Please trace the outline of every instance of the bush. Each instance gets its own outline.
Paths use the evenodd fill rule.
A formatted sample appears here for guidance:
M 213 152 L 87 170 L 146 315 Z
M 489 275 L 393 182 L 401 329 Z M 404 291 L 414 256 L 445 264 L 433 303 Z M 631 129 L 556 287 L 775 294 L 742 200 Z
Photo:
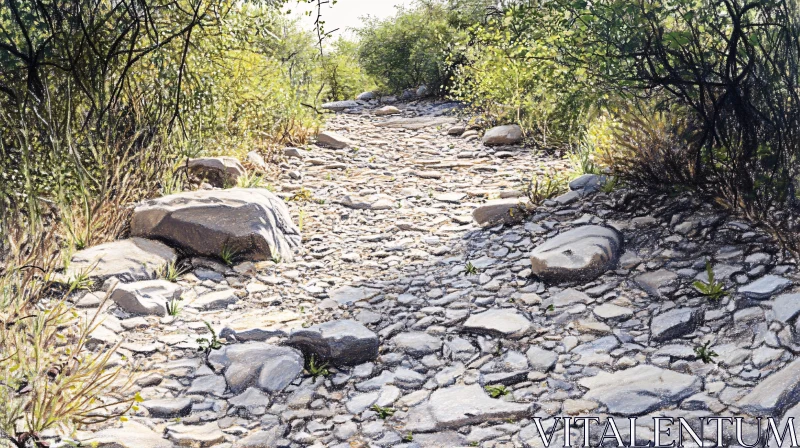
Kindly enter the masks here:
M 324 100 L 329 101 L 337 101 L 355 98 L 360 93 L 373 90 L 376 86 L 372 80 L 364 71 L 360 65 L 357 43 L 340 37 L 340 38 L 333 42 L 331 51 L 323 57 L 319 68 L 320 72 L 319 78 L 325 90 Z
M 686 112 L 693 136 L 684 142 L 687 146 L 683 159 L 670 162 L 662 150 L 656 150 L 663 163 L 661 170 L 672 170 L 671 179 L 713 194 L 756 219 L 766 219 L 773 207 L 793 201 L 800 147 L 800 91 L 797 86 L 800 79 L 800 30 L 796 3 L 782 0 L 749 3 L 741 0 L 647 2 L 634 4 L 616 0 L 601 0 L 593 3 L 557 1 L 558 8 L 567 12 L 571 26 L 578 31 L 570 36 L 571 45 L 583 44 L 587 50 L 581 54 L 565 54 L 565 62 L 589 70 L 610 88 L 620 92 L 659 99 L 662 109 L 676 105 Z M 635 151 L 634 157 L 652 158 L 653 152 Z
M 432 93 L 442 93 L 450 81 L 451 70 L 446 61 L 452 45 L 455 41 L 456 30 L 449 25 L 447 9 L 442 2 L 419 3 L 412 9 L 400 8 L 394 17 L 384 20 L 370 19 L 365 26 L 357 31 L 359 39 L 359 59 L 367 74 L 373 77 L 382 89 L 388 92 L 397 93 L 405 89 L 426 85 Z
M 541 147 L 565 147 L 579 142 L 591 106 L 601 98 L 591 88 L 585 69 L 570 69 L 559 61 L 559 45 L 564 44 L 562 35 L 569 33 L 570 24 L 560 15 L 540 6 L 525 3 L 513 5 L 488 17 L 486 23 L 472 27 L 465 60 L 458 68 L 455 84 L 450 93 L 456 98 L 467 102 L 487 117 L 492 124 L 517 123 L 521 125 L 529 138 Z

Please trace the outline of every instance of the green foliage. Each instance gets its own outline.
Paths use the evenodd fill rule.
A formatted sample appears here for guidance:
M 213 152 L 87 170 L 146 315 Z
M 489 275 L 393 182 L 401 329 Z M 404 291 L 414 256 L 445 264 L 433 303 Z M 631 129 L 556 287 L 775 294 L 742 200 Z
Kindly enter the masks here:
M 380 88 L 391 93 L 396 93 L 409 88 L 415 88 L 425 84 L 432 92 L 439 92 L 449 83 L 450 69 L 446 61 L 457 31 L 448 23 L 448 10 L 442 2 L 432 1 L 418 4 L 411 8 L 399 8 L 395 16 L 384 20 L 368 19 L 364 27 L 357 30 L 359 38 L 359 59 L 366 73 L 377 81 Z
M 235 262 L 238 257 L 238 251 L 233 247 L 225 243 L 221 249 L 219 257 L 227 266 L 232 266 Z
M 218 350 L 222 348 L 223 344 L 218 338 L 216 333 L 209 322 L 204 322 L 210 334 L 210 338 L 197 338 L 196 341 L 198 344 L 198 352 L 201 352 L 207 355 L 214 350 Z
M 729 294 L 727 291 L 723 282 L 716 281 L 711 263 L 707 261 L 706 266 L 707 281 L 696 280 L 693 284 L 696 290 L 713 301 L 718 301 Z
M 507 395 L 511 392 L 503 385 L 487 385 L 483 388 L 487 391 L 492 398 L 498 398 Z
M 328 369 L 328 363 L 326 362 L 320 365 L 317 364 L 317 361 L 314 355 L 311 356 L 308 362 L 307 371 L 310 376 L 315 379 L 321 376 L 325 377 L 331 374 Z
M 320 65 L 320 81 L 324 87 L 324 99 L 328 101 L 335 101 L 352 99 L 362 92 L 373 90 L 376 86 L 372 80 L 361 67 L 358 53 L 359 47 L 357 43 L 341 37 L 332 43 L 329 52 L 323 56 Z
M 571 33 L 572 23 L 560 12 L 547 4 L 521 2 L 509 6 L 471 28 L 467 39 L 463 40 L 464 54 L 456 53 L 450 56 L 453 62 L 463 57 L 466 61 L 458 65 L 456 80 L 450 92 L 454 97 L 469 103 L 494 123 L 514 122 L 520 124 L 532 140 L 542 147 L 566 146 L 577 142 L 575 138 L 586 124 L 590 106 L 599 100 L 599 92 L 589 86 L 590 81 L 584 68 L 573 69 L 560 62 L 562 52 L 581 51 L 580 47 L 571 45 L 566 37 Z
M 701 360 L 704 364 L 708 364 L 713 362 L 713 358 L 719 356 L 716 352 L 710 349 L 710 343 L 712 342 L 708 341 L 701 346 L 698 346 L 694 348 L 695 353 L 700 361 Z
M 187 269 L 178 267 L 177 262 L 173 261 L 163 266 L 160 273 L 160 277 L 168 281 L 173 283 L 177 282 L 178 278 L 186 273 Z
M 464 273 L 466 276 L 476 275 L 479 273 L 479 269 L 470 262 L 472 261 L 468 261 L 465 266 Z
M 181 303 L 181 299 L 172 299 L 166 302 L 166 307 L 168 315 L 173 317 L 179 315 L 182 308 Z
M 370 409 L 377 413 L 379 418 L 384 420 L 389 417 L 393 415 L 397 411 L 393 408 L 389 407 L 384 407 L 374 404 Z
M 563 173 L 549 172 L 541 176 L 534 176 L 529 182 L 525 192 L 528 199 L 532 205 L 537 205 L 541 204 L 545 201 L 559 195 L 567 190 L 567 181 Z

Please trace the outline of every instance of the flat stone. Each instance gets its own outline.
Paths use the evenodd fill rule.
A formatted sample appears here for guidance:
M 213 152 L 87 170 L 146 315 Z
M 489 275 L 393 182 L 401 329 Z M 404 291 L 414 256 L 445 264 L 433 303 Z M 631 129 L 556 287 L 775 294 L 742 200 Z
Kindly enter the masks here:
M 753 299 L 762 300 L 768 299 L 773 295 L 781 292 L 792 285 L 791 281 L 782 277 L 774 275 L 767 275 L 739 288 L 738 292 L 746 297 Z
M 212 422 L 201 425 L 188 425 L 180 424 L 168 427 L 166 431 L 167 438 L 180 446 L 196 448 L 203 448 L 210 447 L 223 442 L 225 437 L 216 422 Z
M 189 173 L 207 182 L 216 187 L 223 188 L 231 187 L 236 185 L 238 178 L 246 174 L 246 170 L 242 165 L 239 160 L 233 157 L 221 156 L 223 157 L 207 157 L 190 159 L 186 162 Z
M 93 446 L 99 448 L 174 448 L 174 445 L 162 436 L 143 424 L 133 421 L 128 421 L 123 423 L 121 427 L 117 428 L 109 428 L 94 434 L 89 439 L 81 441 L 89 446 Z
M 467 386 L 453 386 L 437 390 L 431 394 L 428 403 L 411 410 L 408 423 L 405 429 L 417 432 L 429 432 L 452 428 L 457 428 L 468 425 L 480 425 L 480 423 L 523 418 L 530 415 L 530 406 L 526 404 L 509 402 L 502 400 L 490 398 L 480 385 L 474 384 Z
M 208 357 L 209 363 L 217 369 L 223 370 L 228 387 L 232 392 L 238 394 L 250 387 L 256 387 L 267 392 L 274 392 L 282 390 L 301 374 L 304 364 L 304 358 L 298 350 L 289 347 L 277 346 L 260 342 L 252 342 L 241 344 L 227 345 L 218 350 L 213 350 Z
M 607 177 L 603 175 L 591 174 L 584 174 L 573 180 L 569 184 L 570 190 L 575 191 L 594 192 L 599 191 L 606 182 Z
M 381 293 L 378 289 L 363 287 L 358 287 L 346 286 L 328 291 L 329 298 L 342 305 L 350 305 L 357 302 L 371 299 Z
M 244 416 L 259 416 L 265 413 L 270 404 L 270 397 L 258 389 L 253 387 L 249 387 L 242 393 L 228 400 L 228 402 L 232 408 L 237 409 L 243 412 Z
M 396 118 L 380 123 L 374 123 L 374 126 L 378 127 L 393 128 L 401 128 L 411 130 L 418 130 L 428 127 L 449 125 L 455 123 L 458 119 L 451 117 L 441 117 L 421 116 L 423 117 L 401 118 Z
M 606 303 L 593 309 L 593 313 L 598 317 L 602 319 L 607 319 L 611 320 L 631 317 L 633 314 L 633 309 L 616 305 L 610 303 Z
M 123 284 L 119 283 L 109 295 L 109 299 L 115 303 L 122 309 L 129 313 L 136 315 L 151 315 L 163 317 L 167 315 L 167 303 L 172 300 L 179 299 L 183 291 L 181 287 L 174 283 L 169 282 L 165 280 L 149 280 Z
M 695 376 L 675 372 L 650 365 L 641 365 L 629 369 L 613 372 L 602 372 L 592 377 L 584 378 L 579 381 L 580 385 L 589 389 L 582 399 L 598 401 L 602 403 L 607 407 L 610 414 L 626 416 L 642 415 L 660 408 L 676 404 L 681 400 L 699 392 L 702 386 L 702 380 Z
M 475 222 L 481 226 L 493 226 L 499 224 L 513 224 L 521 222 L 526 215 L 526 204 L 518 199 L 498 199 L 489 201 L 473 210 L 472 216 Z
M 697 309 L 691 308 L 678 308 L 659 314 L 653 318 L 650 326 L 651 332 L 651 338 L 655 341 L 665 341 L 681 337 L 693 332 L 696 328 L 701 318 L 701 314 Z
M 765 416 L 777 416 L 800 401 L 800 357 L 764 379 L 748 394 L 738 401 L 738 406 L 754 415 Z
M 272 429 L 264 430 L 265 429 L 258 430 L 233 443 L 233 448 L 270 448 L 278 446 L 278 441 L 283 437 L 284 426 L 278 425 Z
M 552 351 L 543 349 L 535 346 L 531 346 L 526 353 L 528 361 L 532 370 L 540 372 L 548 372 L 554 368 L 558 359 L 558 354 Z
M 408 354 L 413 357 L 418 358 L 439 352 L 443 344 L 442 340 L 435 336 L 422 332 L 407 332 L 399 334 L 392 339 L 392 341 L 398 350 Z
M 355 108 L 361 105 L 357 101 L 349 100 L 344 101 L 339 101 L 324 103 L 321 107 L 324 109 L 334 111 L 342 111 L 349 108 Z
M 124 282 L 155 279 L 163 268 L 177 260 L 176 252 L 168 246 L 160 242 L 141 238 L 131 238 L 103 244 L 79 251 L 73 255 L 64 275 L 69 280 L 81 275 L 87 274 L 92 279 L 99 283 L 110 277 L 115 277 Z
M 441 202 L 451 203 L 456 204 L 460 203 L 462 199 L 466 197 L 466 193 L 453 192 L 445 193 L 434 196 L 434 199 Z
M 771 303 L 775 319 L 785 323 L 789 323 L 793 319 L 800 313 L 800 294 L 795 293 L 791 294 L 784 294 L 777 297 Z
M 189 304 L 191 307 L 199 310 L 206 311 L 224 309 L 238 301 L 238 297 L 235 289 L 223 289 L 221 290 L 211 291 L 201 294 Z
M 652 296 L 657 297 L 663 297 L 663 292 L 662 288 L 668 288 L 674 285 L 679 278 L 677 274 L 668 270 L 662 269 L 656 271 L 650 272 L 637 276 L 634 280 L 639 287 Z
M 544 242 L 535 248 L 531 254 L 532 272 L 547 282 L 558 282 L 591 281 L 616 265 L 620 257 L 622 246 L 622 237 L 620 233 L 613 229 L 607 227 L 592 225 L 586 225 L 564 232 Z
M 162 240 L 181 249 L 186 254 L 219 258 L 224 251 L 232 251 L 237 259 L 257 260 L 268 260 L 278 257 L 287 262 L 294 259 L 294 250 L 300 246 L 301 240 L 299 229 L 292 221 L 288 208 L 282 200 L 266 189 L 254 188 L 236 188 L 225 190 L 204 190 L 181 193 L 147 201 L 135 208 L 131 223 L 131 235 Z
M 532 324 L 525 316 L 515 309 L 499 309 L 495 308 L 481 313 L 471 315 L 463 325 L 464 330 L 470 332 L 508 337 L 520 337 L 528 333 L 532 330 Z
M 329 147 L 335 149 L 342 149 L 354 146 L 356 144 L 352 140 L 337 133 L 330 131 L 322 131 L 317 136 L 317 144 L 321 146 Z
M 496 126 L 486 131 L 482 139 L 483 144 L 488 145 L 513 145 L 521 142 L 523 138 L 523 133 L 521 127 L 515 124 L 510 125 Z
M 286 344 L 300 349 L 305 353 L 315 355 L 317 360 L 328 362 L 338 366 L 350 366 L 372 361 L 377 358 L 380 342 L 376 334 L 355 320 L 337 320 L 293 331 Z
M 385 106 L 375 110 L 374 113 L 377 116 L 383 116 L 400 114 L 401 112 L 397 107 L 393 106 Z
M 142 406 L 147 409 L 151 417 L 156 418 L 166 418 L 164 419 L 188 416 L 191 412 L 192 408 L 192 400 L 189 398 L 177 398 L 173 399 L 160 399 L 143 401 Z

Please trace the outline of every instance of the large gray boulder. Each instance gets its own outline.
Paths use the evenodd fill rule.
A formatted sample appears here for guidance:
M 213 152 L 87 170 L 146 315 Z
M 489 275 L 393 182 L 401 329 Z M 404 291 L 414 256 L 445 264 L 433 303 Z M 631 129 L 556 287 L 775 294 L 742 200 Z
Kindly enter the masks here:
M 131 235 L 162 240 L 180 249 L 184 254 L 217 257 L 226 250 L 234 252 L 238 259 L 267 260 L 279 256 L 284 260 L 293 260 L 294 251 L 301 243 L 300 231 L 291 220 L 287 206 L 282 200 L 265 189 L 236 189 L 226 190 L 208 190 L 180 193 L 145 202 L 134 209 L 131 225 Z
M 623 236 L 615 230 L 608 227 L 593 225 L 579 227 L 560 234 L 544 242 L 535 248 L 531 254 L 532 272 L 547 282 L 560 282 L 589 281 L 593 280 L 616 265 L 622 251 Z
M 129 282 L 156 278 L 159 272 L 167 265 L 176 261 L 177 256 L 174 250 L 161 242 L 140 238 L 131 238 L 103 244 L 79 251 L 73 255 L 64 275 L 69 280 L 81 275 L 87 275 L 99 283 L 110 277 L 115 277 L 124 282 Z
M 373 92 L 371 91 L 367 91 L 360 94 L 356 97 L 356 100 L 363 101 L 370 101 L 376 99 L 377 99 L 377 95 Z
M 197 177 L 210 183 L 211 185 L 222 188 L 236 185 L 238 178 L 246 174 L 246 172 L 239 160 L 233 157 L 222 156 L 224 157 L 209 157 L 190 159 L 186 162 L 189 173 Z
M 163 317 L 167 315 L 167 303 L 171 300 L 178 299 L 182 293 L 182 289 L 179 285 L 163 280 L 150 280 L 117 285 L 110 293 L 109 299 L 114 302 L 122 309 L 134 315 L 151 315 Z
M 243 392 L 249 387 L 255 387 L 270 393 L 282 390 L 302 373 L 304 362 L 301 352 L 293 348 L 273 345 L 259 342 L 241 344 L 227 345 L 218 350 L 211 351 L 208 358 L 209 364 L 218 371 L 223 371 L 229 390 L 236 394 Z
M 483 137 L 482 141 L 484 145 L 509 145 L 516 144 L 522 141 L 523 137 L 522 128 L 518 125 L 514 124 L 512 125 L 507 125 L 494 127 L 486 131 Z
M 340 320 L 325 323 L 293 331 L 286 344 L 300 349 L 305 353 L 315 356 L 315 360 L 322 362 L 329 362 L 338 366 L 344 366 L 357 365 L 377 359 L 380 342 L 376 334 L 360 323 L 353 320 Z
M 684 374 L 650 365 L 641 365 L 632 368 L 615 372 L 601 372 L 597 375 L 580 380 L 578 384 L 589 389 L 583 398 L 589 400 L 596 400 L 606 405 L 610 414 L 627 416 L 640 415 L 656 410 L 662 407 L 671 406 L 688 397 L 700 391 L 702 384 L 701 379 L 695 376 Z

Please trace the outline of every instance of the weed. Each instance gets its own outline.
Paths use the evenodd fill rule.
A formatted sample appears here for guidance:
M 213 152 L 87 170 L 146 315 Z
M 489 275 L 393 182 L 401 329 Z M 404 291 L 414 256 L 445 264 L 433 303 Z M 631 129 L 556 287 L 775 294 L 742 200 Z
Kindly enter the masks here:
M 710 349 L 711 342 L 709 341 L 702 345 L 694 348 L 695 353 L 699 359 L 705 364 L 713 363 L 713 358 L 719 356 L 716 352 Z
M 716 281 L 711 263 L 707 261 L 706 263 L 707 283 L 700 280 L 695 281 L 693 285 L 697 291 L 698 291 L 703 295 L 714 301 L 717 301 L 728 295 L 728 293 L 724 286 L 724 283 Z
M 219 256 L 222 261 L 228 266 L 232 266 L 234 263 L 239 253 L 232 247 L 226 244 L 221 248 Z
M 605 183 L 601 187 L 601 192 L 606 193 L 610 193 L 614 191 L 618 187 L 620 180 L 618 176 L 607 176 Z
M 389 417 L 393 415 L 397 411 L 393 408 L 389 407 L 384 407 L 374 404 L 370 409 L 377 413 L 379 418 L 384 420 Z
M 326 362 L 320 365 L 317 365 L 317 361 L 314 355 L 311 355 L 308 365 L 307 370 L 310 376 L 315 379 L 321 376 L 325 377 L 326 376 L 331 375 L 327 367 L 328 363 Z
M 531 179 L 526 189 L 526 195 L 532 205 L 537 205 L 560 194 L 566 190 L 566 182 L 563 176 L 558 176 L 551 173 L 543 176 L 538 176 Z
M 479 273 L 479 269 L 470 262 L 472 261 L 468 261 L 465 266 L 464 273 L 466 275 L 476 275 Z
M 511 392 L 503 385 L 488 385 L 483 388 L 487 391 L 492 398 L 498 398 L 507 395 Z
M 160 273 L 160 277 L 167 281 L 175 283 L 179 277 L 186 273 L 187 270 L 184 268 L 179 268 L 176 262 L 173 261 L 163 266 Z
M 207 328 L 210 333 L 210 338 L 204 338 L 206 337 L 195 339 L 198 344 L 198 352 L 202 352 L 207 356 L 211 351 L 216 350 L 222 348 L 223 344 L 218 338 L 216 333 L 208 322 L 204 321 Z
M 296 191 L 288 200 L 296 202 L 307 202 L 313 200 L 313 193 L 307 188 L 303 187 Z
M 303 232 L 306 214 L 307 213 L 303 210 L 299 210 L 298 213 L 298 229 Z
M 402 440 L 406 442 L 412 442 L 413 440 L 413 434 L 410 430 L 409 432 L 405 434 Z
M 91 289 L 94 283 L 90 277 L 90 273 L 91 269 L 87 268 L 80 271 L 75 274 L 69 281 L 69 285 L 68 294 L 80 290 L 87 290 Z
M 172 299 L 166 302 L 166 308 L 169 316 L 177 316 L 180 312 L 182 308 L 180 304 L 180 299 Z
M 243 188 L 261 188 L 265 185 L 265 181 L 262 175 L 256 174 L 251 174 L 247 172 L 245 174 L 238 177 L 237 179 L 236 186 Z
M 276 264 L 280 264 L 282 261 L 282 256 L 279 252 L 275 251 L 274 252 L 271 256 L 271 261 Z

